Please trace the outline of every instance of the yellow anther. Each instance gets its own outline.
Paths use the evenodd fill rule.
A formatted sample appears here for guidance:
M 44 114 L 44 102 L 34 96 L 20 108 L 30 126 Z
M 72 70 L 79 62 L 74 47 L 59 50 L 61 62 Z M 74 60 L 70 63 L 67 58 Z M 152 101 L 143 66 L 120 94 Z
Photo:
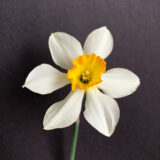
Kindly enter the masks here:
M 82 73 L 80 77 L 81 82 L 86 84 L 87 83 L 89 82 L 90 78 L 90 71 L 87 70 L 83 72 Z

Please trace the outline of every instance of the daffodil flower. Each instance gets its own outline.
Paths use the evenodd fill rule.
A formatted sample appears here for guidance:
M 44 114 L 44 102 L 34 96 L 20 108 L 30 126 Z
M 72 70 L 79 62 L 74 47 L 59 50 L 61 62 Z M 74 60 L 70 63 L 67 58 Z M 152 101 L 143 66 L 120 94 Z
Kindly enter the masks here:
M 106 63 L 104 59 L 109 56 L 113 48 L 113 38 L 111 33 L 106 27 L 102 27 L 97 29 L 90 33 L 85 41 L 83 49 L 79 41 L 75 38 L 67 33 L 59 32 L 52 33 L 49 38 L 49 48 L 54 62 L 61 67 L 68 70 L 67 73 L 63 73 L 55 68 L 48 64 L 42 64 L 34 68 L 29 74 L 27 78 L 23 87 L 26 87 L 32 91 L 41 94 L 48 94 L 70 83 L 71 83 L 71 91 L 65 99 L 50 106 L 45 115 L 43 125 L 44 123 L 44 129 L 48 130 L 67 127 L 71 125 L 76 122 L 80 115 L 82 105 L 82 101 L 85 93 L 86 93 L 86 98 L 84 116 L 88 123 L 92 126 L 98 131 L 102 134 L 108 137 L 112 135 L 119 120 L 120 115 L 119 106 L 114 98 L 119 98 L 127 96 L 134 92 L 140 84 L 139 78 L 132 72 L 126 69 L 122 68 L 116 68 L 110 69 L 106 71 Z

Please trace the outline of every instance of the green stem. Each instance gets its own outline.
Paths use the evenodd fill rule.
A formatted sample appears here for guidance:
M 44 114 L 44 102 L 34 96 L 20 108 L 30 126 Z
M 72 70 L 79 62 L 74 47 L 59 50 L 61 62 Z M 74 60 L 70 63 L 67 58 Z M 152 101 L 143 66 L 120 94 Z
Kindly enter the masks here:
M 72 145 L 71 149 L 70 160 L 75 160 L 75 156 L 77 143 L 78 136 L 79 128 L 80 121 L 78 120 L 75 124 L 74 135 L 73 136 Z

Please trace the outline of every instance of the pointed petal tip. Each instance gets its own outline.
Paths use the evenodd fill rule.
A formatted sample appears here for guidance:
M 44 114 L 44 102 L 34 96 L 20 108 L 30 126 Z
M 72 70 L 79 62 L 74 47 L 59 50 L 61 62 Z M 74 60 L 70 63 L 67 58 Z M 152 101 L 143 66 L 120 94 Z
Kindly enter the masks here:
M 110 32 L 110 31 L 107 26 L 102 26 L 98 28 L 96 28 L 96 29 L 91 32 L 92 33 L 94 31 L 95 31 L 101 30 L 108 31 Z M 113 38 L 113 37 L 112 36 L 112 38 Z
M 115 130 L 115 128 L 114 128 L 109 131 L 107 130 L 109 129 L 104 129 L 104 131 L 101 131 L 96 128 L 91 124 L 89 123 L 92 127 L 96 129 L 96 131 L 97 131 L 104 136 L 110 138 L 113 134 Z M 87 118 L 84 110 L 83 114 L 85 119 L 87 120 Z
M 110 138 L 113 134 L 115 130 L 115 128 L 112 128 L 112 129 L 108 131 L 108 130 L 104 131 L 106 132 L 100 133 L 107 137 Z
M 113 134 L 115 129 L 112 129 L 107 136 L 107 137 L 111 137 Z
M 50 33 L 48 41 L 49 39 L 50 41 L 50 39 L 53 35 L 55 33 Z
M 54 126 L 50 127 L 49 124 L 47 124 L 45 120 L 46 118 L 44 116 L 43 125 L 43 129 L 46 130 L 52 130 L 56 128 L 52 127 Z
M 102 134 L 105 136 L 109 138 L 110 138 L 112 134 Z
M 47 127 L 48 126 L 43 126 L 43 130 L 52 130 Z
M 98 29 L 108 29 L 107 26 L 101 26 L 103 27 L 99 27 Z
M 138 82 L 138 87 L 137 88 L 140 86 L 141 82 L 139 77 L 137 75 L 138 80 L 137 84 Z
M 47 117 L 46 113 L 43 119 L 43 129 L 46 130 L 50 130 L 46 122 Z
M 137 79 L 136 82 L 136 86 L 134 90 L 135 91 L 138 89 L 141 83 L 141 81 L 139 77 L 135 74 Z
M 49 130 L 44 126 L 43 126 L 43 130 Z
M 101 134 L 109 138 L 113 135 L 115 129 L 112 129 L 112 130 L 108 132 L 108 131 L 102 133 L 101 131 Z

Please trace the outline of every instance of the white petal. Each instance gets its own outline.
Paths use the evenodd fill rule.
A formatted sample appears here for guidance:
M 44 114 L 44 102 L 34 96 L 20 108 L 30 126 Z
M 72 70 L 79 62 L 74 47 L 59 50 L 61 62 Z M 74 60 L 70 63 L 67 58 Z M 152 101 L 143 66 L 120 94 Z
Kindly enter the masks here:
M 129 95 L 135 91 L 137 91 L 136 90 L 140 84 L 140 81 L 137 75 L 136 75 L 132 72 L 126 69 L 120 68 L 113 68 L 104 73 L 101 78 L 102 78 L 103 81 L 97 86 L 101 89 L 102 89 L 103 92 L 113 97 L 114 98 L 120 98 Z
M 52 92 L 70 83 L 67 79 L 67 75 L 66 74 L 59 71 L 50 65 L 46 64 L 41 64 L 33 69 L 29 74 L 27 78 L 23 87 L 25 87 L 29 89 L 34 92 L 41 94 L 47 94 Z
M 85 108 L 86 107 L 84 114 L 85 119 L 97 130 L 102 134 L 109 137 L 110 136 L 111 136 L 114 131 L 117 124 L 119 120 L 120 114 L 119 108 L 117 102 L 109 96 L 102 93 L 96 88 L 94 89 L 90 89 L 87 93 Z
M 72 68 L 72 60 L 75 59 L 79 56 L 83 54 L 83 51 L 80 42 L 72 36 L 66 33 L 60 32 L 54 32 L 56 33 L 52 33 L 49 38 L 49 48 L 54 62 L 58 65 L 63 68 L 68 69 Z
M 71 125 L 76 121 L 78 120 L 80 113 L 82 104 L 82 100 L 84 95 L 84 91 L 83 90 L 79 90 L 77 89 L 76 91 L 72 92 L 63 100 L 52 105 L 47 111 L 45 115 L 43 123 L 44 127 L 45 130 L 49 130 L 58 128 L 62 128 L 67 127 Z
M 104 59 L 109 56 L 109 55 L 111 52 L 113 48 L 113 38 L 111 32 L 106 28 L 108 27 L 102 27 L 100 28 L 95 30 L 89 34 L 85 42 L 84 47 L 84 53 L 86 54 L 90 54 L 94 53 L 99 56 L 103 58 Z

